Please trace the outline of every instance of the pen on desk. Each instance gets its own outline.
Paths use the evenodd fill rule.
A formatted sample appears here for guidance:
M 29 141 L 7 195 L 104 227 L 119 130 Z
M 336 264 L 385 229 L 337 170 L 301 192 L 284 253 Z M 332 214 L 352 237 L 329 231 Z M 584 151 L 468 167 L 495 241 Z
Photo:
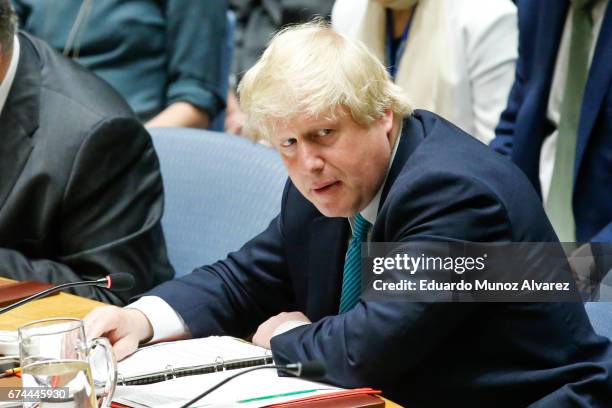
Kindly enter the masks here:
M 278 394 L 258 397 L 247 399 L 236 401 L 239 403 L 247 403 L 262 400 L 280 397 L 290 396 L 308 393 L 318 391 L 318 389 L 308 389 L 310 390 L 305 390 L 289 392 Z
M 18 368 L 9 369 L 0 374 L 0 378 L 10 377 L 11 376 L 16 375 L 20 375 L 21 371 L 21 367 L 16 367 Z

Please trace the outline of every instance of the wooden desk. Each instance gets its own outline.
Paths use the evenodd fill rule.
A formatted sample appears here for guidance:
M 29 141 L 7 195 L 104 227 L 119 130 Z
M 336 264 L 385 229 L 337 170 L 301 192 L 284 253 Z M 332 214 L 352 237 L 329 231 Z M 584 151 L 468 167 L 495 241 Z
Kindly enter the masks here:
M 62 292 L 56 295 L 34 301 L 15 309 L 0 316 L 0 330 L 14 330 L 28 322 L 45 318 L 60 317 L 69 317 L 82 318 L 90 311 L 96 307 L 104 305 L 103 303 L 80 297 L 68 294 Z

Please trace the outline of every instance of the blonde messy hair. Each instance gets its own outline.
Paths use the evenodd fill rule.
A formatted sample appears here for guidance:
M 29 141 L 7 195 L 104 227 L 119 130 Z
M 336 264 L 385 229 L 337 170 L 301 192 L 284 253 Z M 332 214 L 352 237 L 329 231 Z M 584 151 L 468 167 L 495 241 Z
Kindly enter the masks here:
M 290 121 L 300 115 L 317 116 L 340 114 L 346 110 L 359 125 L 367 126 L 381 117 L 386 109 L 391 109 L 396 115 L 401 117 L 413 112 L 403 91 L 392 82 L 383 64 L 362 44 L 336 32 L 323 20 L 316 20 L 309 23 L 287 27 L 276 34 L 259 60 L 244 76 L 238 88 L 241 107 L 248 117 L 245 131 L 255 140 L 270 140 L 276 123 Z

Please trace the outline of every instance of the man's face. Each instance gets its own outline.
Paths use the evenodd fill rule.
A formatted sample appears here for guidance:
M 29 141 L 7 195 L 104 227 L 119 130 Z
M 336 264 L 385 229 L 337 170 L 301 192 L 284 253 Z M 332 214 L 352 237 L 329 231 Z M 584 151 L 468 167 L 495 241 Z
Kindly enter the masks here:
M 326 217 L 346 217 L 354 215 L 364 208 L 369 203 L 383 183 L 393 147 L 393 114 L 390 110 L 380 118 L 367 127 L 360 126 L 347 112 L 339 112 L 335 119 L 300 116 L 288 123 L 278 123 L 271 142 L 281 155 L 293 183 L 304 196 Z

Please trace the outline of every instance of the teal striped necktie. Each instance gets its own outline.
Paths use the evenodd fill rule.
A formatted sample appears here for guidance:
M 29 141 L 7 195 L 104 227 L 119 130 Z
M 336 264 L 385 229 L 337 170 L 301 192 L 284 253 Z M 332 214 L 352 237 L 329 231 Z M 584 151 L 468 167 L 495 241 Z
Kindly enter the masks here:
M 352 235 L 347 252 L 344 267 L 342 287 L 339 312 L 342 313 L 346 312 L 353 308 L 358 302 L 361 292 L 361 243 L 366 242 L 368 231 L 372 225 L 359 214 L 356 215 L 352 227 Z

